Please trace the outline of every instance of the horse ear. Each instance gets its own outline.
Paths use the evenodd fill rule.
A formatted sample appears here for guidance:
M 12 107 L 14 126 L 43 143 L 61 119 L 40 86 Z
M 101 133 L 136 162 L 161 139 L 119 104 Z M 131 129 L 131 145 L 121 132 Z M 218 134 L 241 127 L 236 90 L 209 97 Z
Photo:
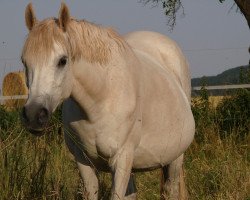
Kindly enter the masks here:
M 32 3 L 29 3 L 26 8 L 25 13 L 25 19 L 26 25 L 29 30 L 30 31 L 31 31 L 35 24 L 37 22 L 36 17 L 34 13 L 33 6 L 32 8 Z
M 69 10 L 65 3 L 62 2 L 61 5 L 60 12 L 59 10 L 59 15 L 58 20 L 59 18 L 59 24 L 60 28 L 64 31 L 66 31 L 67 25 L 70 21 L 70 19 L 71 19 Z

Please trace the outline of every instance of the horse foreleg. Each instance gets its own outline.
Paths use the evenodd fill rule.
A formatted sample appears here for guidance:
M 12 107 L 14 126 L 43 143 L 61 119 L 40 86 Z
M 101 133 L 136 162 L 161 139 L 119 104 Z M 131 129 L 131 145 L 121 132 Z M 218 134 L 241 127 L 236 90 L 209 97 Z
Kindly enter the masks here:
M 122 200 L 127 199 L 136 198 L 136 194 L 127 194 L 127 197 L 125 197 L 126 191 L 128 187 L 129 186 L 133 183 L 129 181 L 133 162 L 133 152 L 128 149 L 123 148 L 123 150 L 116 154 L 112 160 L 111 160 L 110 164 L 113 171 L 112 176 L 112 189 L 111 200 Z M 127 192 L 130 193 L 132 192 Z
M 79 170 L 84 183 L 84 195 L 83 193 L 84 199 L 89 200 L 97 200 L 98 198 L 98 193 L 99 185 L 97 176 L 94 170 L 94 169 L 87 165 L 85 165 L 79 162 L 77 162 L 78 168 Z
M 136 200 L 137 196 L 136 194 L 137 192 L 135 181 L 134 175 L 131 173 L 130 176 L 126 192 L 125 197 L 124 199 L 127 200 Z
M 163 167 L 162 170 L 163 174 L 162 181 L 161 199 L 178 200 L 186 200 L 187 198 L 186 190 L 185 186 L 183 170 L 182 166 L 183 162 L 183 153 L 181 156 L 168 165 Z

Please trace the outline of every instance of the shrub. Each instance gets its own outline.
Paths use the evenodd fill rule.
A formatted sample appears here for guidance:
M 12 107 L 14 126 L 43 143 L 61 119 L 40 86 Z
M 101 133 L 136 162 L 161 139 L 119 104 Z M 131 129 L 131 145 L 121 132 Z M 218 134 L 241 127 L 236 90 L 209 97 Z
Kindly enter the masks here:
M 205 136 L 208 129 L 211 129 L 212 126 L 213 128 L 215 115 L 214 109 L 209 101 L 209 97 L 206 89 L 203 86 L 200 92 L 200 97 L 192 99 L 192 102 L 191 107 L 195 121 L 196 125 L 196 129 L 195 138 L 196 142 L 200 143 L 205 141 L 206 140 Z
M 245 89 L 241 89 L 236 92 L 236 94 L 230 97 L 225 98 L 218 104 L 217 109 L 218 121 L 218 125 L 220 129 L 220 135 L 224 138 L 229 135 L 233 132 L 234 129 L 237 134 L 238 134 L 238 138 L 244 138 L 249 133 L 250 129 L 250 91 L 249 91 Z

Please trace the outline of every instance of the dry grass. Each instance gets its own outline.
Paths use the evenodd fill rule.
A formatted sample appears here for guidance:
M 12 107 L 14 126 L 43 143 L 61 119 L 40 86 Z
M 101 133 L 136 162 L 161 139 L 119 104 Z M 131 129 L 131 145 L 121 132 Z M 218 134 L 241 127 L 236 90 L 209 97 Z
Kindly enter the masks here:
M 58 141 L 62 139 L 57 136 L 53 139 L 48 136 L 38 139 L 28 136 L 25 132 L 21 132 L 20 136 L 13 133 L 17 139 L 13 141 L 5 141 L 1 148 L 6 147 L 5 150 L 1 150 L 0 157 L 3 162 L 0 166 L 1 181 L 0 182 L 0 191 L 1 199 L 84 199 L 84 192 L 82 188 L 82 183 L 78 171 L 74 162 L 70 157 L 64 143 Z M 213 140 L 200 145 L 194 142 L 192 146 L 188 151 L 185 158 L 186 182 L 189 194 L 189 199 L 220 200 L 232 199 L 233 200 L 246 200 L 249 198 L 250 176 L 249 160 L 247 160 L 247 150 L 245 145 L 237 145 L 230 139 L 226 141 Z M 139 200 L 155 200 L 160 199 L 160 170 L 149 172 L 136 174 L 136 178 Z M 108 199 L 110 194 L 110 176 L 107 174 L 101 174 L 101 199 Z
M 188 190 L 192 199 L 201 199 L 212 200 L 216 199 L 220 200 L 224 199 L 245 200 L 249 199 L 250 179 L 250 172 L 249 157 L 247 147 L 248 138 L 240 143 L 236 143 L 235 135 L 222 140 L 220 139 L 218 131 L 210 126 L 207 130 L 207 134 L 205 137 L 205 141 L 201 143 L 193 142 L 186 154 L 186 160 L 185 164 Z
M 214 108 L 216 108 L 220 101 L 224 98 L 226 97 L 222 96 L 209 96 L 209 100 L 208 98 L 210 105 Z M 198 102 L 202 99 L 199 97 L 196 97 L 192 98 L 192 103 L 195 104 L 200 103 Z
M 216 108 L 219 103 L 224 97 L 225 96 L 209 96 L 209 101 L 214 108 Z
M 41 138 L 35 138 L 25 131 L 21 126 L 18 120 L 18 114 L 14 112 L 6 113 L 0 109 L 1 113 L 0 126 L 0 199 L 84 199 L 85 194 L 83 190 L 83 185 L 78 172 L 76 165 L 64 143 L 63 136 L 57 133 L 60 125 L 56 120 L 49 129 L 49 133 Z M 218 127 L 213 121 L 206 122 L 200 121 L 197 124 L 196 137 L 191 146 L 185 154 L 185 165 L 186 183 L 189 195 L 189 199 L 194 200 L 250 200 L 250 175 L 249 136 L 239 141 L 237 138 L 237 128 L 228 137 L 221 139 Z M 144 173 L 137 173 L 136 178 L 139 200 L 155 200 L 160 198 L 160 170 Z M 100 199 L 109 199 L 110 193 L 110 175 L 106 174 L 101 174 L 101 178 Z

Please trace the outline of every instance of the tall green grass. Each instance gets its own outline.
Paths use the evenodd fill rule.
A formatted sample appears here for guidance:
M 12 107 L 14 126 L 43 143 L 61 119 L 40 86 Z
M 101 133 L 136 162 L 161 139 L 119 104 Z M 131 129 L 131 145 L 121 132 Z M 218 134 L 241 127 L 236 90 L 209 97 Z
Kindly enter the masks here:
M 250 200 L 250 175 L 249 134 L 249 111 L 250 100 L 248 100 L 249 92 L 242 93 L 237 93 L 231 100 L 236 106 L 227 105 L 226 100 L 222 100 L 218 108 L 213 108 L 209 103 L 208 99 L 205 94 L 197 101 L 193 103 L 192 107 L 196 122 L 196 131 L 195 140 L 185 154 L 185 175 L 186 183 L 189 195 L 189 199 L 200 200 L 228 200 Z M 24 130 L 19 121 L 19 111 L 7 112 L 0 106 L 0 199 L 75 199 L 84 199 L 85 195 L 83 188 L 83 184 L 73 158 L 70 154 L 65 145 L 58 117 L 54 117 L 47 131 L 47 134 L 39 138 L 33 136 Z M 149 172 L 136 174 L 136 179 L 138 191 L 138 199 L 145 200 L 152 200 L 160 198 L 160 170 Z M 101 174 L 100 182 L 102 186 L 100 189 L 100 199 L 108 199 L 110 194 L 110 176 L 107 174 Z M 245 107 L 241 110 L 240 105 Z M 242 105 L 245 101 L 249 101 Z M 230 124 L 227 120 L 231 120 Z
M 52 132 L 40 138 L 36 138 L 29 133 L 26 132 L 18 121 L 14 121 L 1 130 L 0 159 L 0 199 L 72 199 L 77 197 L 80 186 L 80 179 L 74 162 L 68 153 L 63 141 L 62 135 L 58 134 L 57 129 L 58 129 L 57 124 L 53 124 L 50 128 Z M 5 114 L 9 115 L 10 113 Z

